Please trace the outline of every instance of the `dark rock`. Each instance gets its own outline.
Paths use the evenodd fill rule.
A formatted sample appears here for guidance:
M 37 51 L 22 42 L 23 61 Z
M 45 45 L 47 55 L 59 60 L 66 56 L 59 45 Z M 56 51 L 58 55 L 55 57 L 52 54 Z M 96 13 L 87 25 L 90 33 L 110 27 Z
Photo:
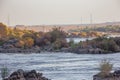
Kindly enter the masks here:
M 80 54 L 100 54 L 109 53 L 104 51 L 104 50 L 97 48 L 69 48 L 68 51 L 69 52 Z
M 114 71 L 113 73 L 109 73 L 109 75 L 105 76 L 104 77 L 99 75 L 99 73 L 93 76 L 93 80 L 120 80 L 120 70 L 116 70 L 118 71 Z
M 114 71 L 114 74 L 119 74 L 120 76 L 120 70 L 116 70 L 118 71 Z
M 38 73 L 34 70 L 28 71 L 29 72 L 24 71 L 21 69 L 20 69 L 16 71 L 11 74 L 8 78 L 4 79 L 5 80 L 51 80 L 47 78 L 42 76 L 42 73 Z

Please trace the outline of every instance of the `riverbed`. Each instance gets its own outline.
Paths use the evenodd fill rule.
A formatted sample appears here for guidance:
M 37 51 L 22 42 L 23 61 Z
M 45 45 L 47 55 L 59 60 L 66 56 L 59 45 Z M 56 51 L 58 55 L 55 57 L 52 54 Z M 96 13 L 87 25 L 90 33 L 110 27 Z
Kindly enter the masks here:
M 114 70 L 116 70 L 120 68 L 120 57 L 119 59 L 120 53 L 113 54 L 109 54 L 103 55 L 105 54 L 97 55 L 99 54 L 94 55 L 90 54 L 82 54 L 64 53 L 55 53 L 43 52 L 40 54 L 34 54 L 36 53 L 30 54 L 0 54 L 0 69 L 3 65 L 7 66 L 10 71 L 10 72 L 14 71 L 18 69 L 30 70 L 34 69 L 38 71 L 43 73 L 47 78 L 54 80 L 92 80 L 92 76 L 98 72 L 99 72 L 99 63 L 104 59 L 110 60 L 114 65 Z

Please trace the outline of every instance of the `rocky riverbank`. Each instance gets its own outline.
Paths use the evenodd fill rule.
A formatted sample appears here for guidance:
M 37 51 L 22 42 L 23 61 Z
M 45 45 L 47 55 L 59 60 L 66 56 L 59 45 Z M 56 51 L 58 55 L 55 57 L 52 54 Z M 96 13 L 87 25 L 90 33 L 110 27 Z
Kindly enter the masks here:
M 28 71 L 24 71 L 21 69 L 20 69 L 16 71 L 11 74 L 8 78 L 2 80 L 51 80 L 49 79 L 45 77 L 44 78 L 42 73 L 38 73 L 34 70 Z
M 59 38 L 57 42 L 53 43 L 40 46 L 36 45 L 34 45 L 30 47 L 29 46 L 27 47 L 26 48 L 24 44 L 24 46 L 22 45 L 23 46 L 19 45 L 23 43 L 17 39 L 7 40 L 9 41 L 5 42 L 1 47 L 0 45 L 0 53 L 38 53 L 46 51 L 49 52 L 67 52 L 81 54 L 102 54 L 111 53 L 120 52 L 120 47 L 116 44 L 117 42 L 118 44 L 118 38 L 116 43 L 115 42 L 115 41 L 112 40 L 112 42 L 110 38 L 110 40 L 106 40 L 106 38 L 102 38 L 102 41 L 101 38 L 98 38 L 98 41 L 97 39 L 95 40 L 85 41 L 84 43 L 84 41 L 77 44 L 72 41 L 68 43 L 65 41 L 64 43 L 64 39 L 62 42 L 62 38 L 59 42 Z M 29 45 L 29 44 L 30 43 L 26 44 Z M 100 44 L 97 44 L 98 43 Z
M 74 53 L 79 54 L 103 54 L 112 53 L 110 51 L 106 51 L 99 48 L 73 48 L 75 49 L 71 48 L 67 48 L 69 49 L 62 49 L 61 51 Z
M 45 51 L 50 52 L 64 52 L 68 53 L 71 52 L 69 53 L 83 54 L 101 54 L 112 53 L 109 51 L 105 51 L 101 49 L 97 48 L 64 48 L 56 50 L 47 48 L 45 49 L 37 48 L 33 47 L 33 48 L 24 49 L 18 48 L 11 48 L 7 49 L 3 48 L 0 48 L 0 53 L 40 53 Z
M 75 43 L 74 40 L 71 39 L 68 43 L 66 39 L 66 38 L 68 34 L 65 32 L 59 27 L 57 28 L 58 27 L 53 28 L 50 32 L 37 32 L 30 30 L 22 30 L 15 28 L 10 28 L 2 23 L 0 23 L 0 53 L 40 53 L 41 51 L 56 52 L 68 52 L 80 54 L 96 54 L 113 53 L 120 52 L 120 37 L 116 38 L 108 38 L 105 36 L 100 36 L 99 34 L 99 37 L 91 40 L 81 41 L 79 43 Z
M 120 80 L 120 70 L 116 70 L 118 71 L 114 71 L 113 73 L 109 73 L 109 75 L 102 77 L 98 74 L 97 74 L 93 76 L 93 80 Z
M 0 53 L 40 53 L 42 51 L 40 49 L 30 48 L 31 49 L 26 49 L 14 48 L 6 49 L 0 48 Z
M 7 46 L 3 47 L 0 48 L 0 53 L 38 53 L 46 51 L 47 52 L 64 52 L 68 53 L 71 52 L 69 53 L 83 54 L 102 54 L 113 53 L 110 51 L 106 51 L 102 49 L 98 48 L 93 48 L 89 47 L 83 48 L 80 47 L 72 48 L 71 47 L 58 49 L 54 49 L 52 45 L 47 46 L 41 47 L 37 46 L 29 48 L 17 48 L 10 46 L 5 47 Z

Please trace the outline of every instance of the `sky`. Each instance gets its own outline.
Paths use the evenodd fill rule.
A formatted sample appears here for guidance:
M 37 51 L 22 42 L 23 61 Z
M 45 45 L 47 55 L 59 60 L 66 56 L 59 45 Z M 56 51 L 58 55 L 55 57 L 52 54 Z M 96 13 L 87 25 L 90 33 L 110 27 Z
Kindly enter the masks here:
M 10 25 L 44 25 L 61 24 L 89 24 L 91 19 L 93 23 L 102 23 L 107 22 L 120 21 L 120 0 L 0 0 L 0 22 L 3 22 Z M 9 19 L 9 23 L 8 21 Z

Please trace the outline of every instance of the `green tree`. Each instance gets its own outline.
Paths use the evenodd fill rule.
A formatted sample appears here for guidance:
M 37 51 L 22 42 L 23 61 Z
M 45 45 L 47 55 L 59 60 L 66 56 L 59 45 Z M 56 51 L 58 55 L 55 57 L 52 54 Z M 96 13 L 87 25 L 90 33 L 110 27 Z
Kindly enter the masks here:
M 57 39 L 64 38 L 66 37 L 66 33 L 59 27 L 60 28 L 53 28 L 51 32 L 48 33 L 51 35 L 51 41 L 52 43 L 56 41 Z

